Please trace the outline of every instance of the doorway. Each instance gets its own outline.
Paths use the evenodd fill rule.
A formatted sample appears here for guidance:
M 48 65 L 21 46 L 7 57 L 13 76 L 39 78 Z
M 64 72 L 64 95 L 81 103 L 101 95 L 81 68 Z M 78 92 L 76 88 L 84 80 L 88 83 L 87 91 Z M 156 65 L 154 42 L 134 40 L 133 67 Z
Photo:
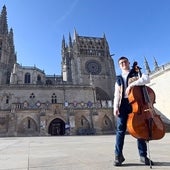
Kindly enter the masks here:
M 52 136 L 61 136 L 65 134 L 65 122 L 61 119 L 57 118 L 53 120 L 52 120 L 51 124 L 50 122 L 48 133 Z

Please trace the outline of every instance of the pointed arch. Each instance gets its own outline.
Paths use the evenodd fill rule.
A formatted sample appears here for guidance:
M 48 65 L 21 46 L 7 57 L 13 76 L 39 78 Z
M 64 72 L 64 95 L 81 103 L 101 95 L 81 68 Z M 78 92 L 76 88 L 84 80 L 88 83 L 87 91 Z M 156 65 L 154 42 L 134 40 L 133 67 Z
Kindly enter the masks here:
M 78 129 L 77 130 L 77 134 L 80 135 L 86 135 L 90 134 L 90 123 L 87 118 L 83 115 L 80 117 L 80 121 L 79 124 L 80 124 Z
M 31 77 L 30 73 L 27 72 L 25 75 L 24 80 L 25 85 L 26 84 L 30 84 Z
M 83 115 L 82 115 L 80 119 L 80 126 L 85 129 L 89 129 L 90 128 L 90 124 L 86 117 Z
M 37 77 L 37 84 L 42 84 L 42 79 L 40 74 L 38 74 Z
M 37 132 L 38 132 L 38 127 L 36 121 L 32 118 L 28 116 L 29 117 L 25 117 L 20 123 L 18 127 L 18 133 L 21 134 L 25 135 L 29 134 L 33 134 Z
M 104 134 L 109 133 L 113 133 L 113 124 L 109 117 L 108 117 L 106 114 L 103 118 L 101 127 Z
M 48 132 L 51 136 L 60 136 L 65 134 L 65 123 L 62 119 L 58 118 L 56 118 L 52 120 L 49 125 Z

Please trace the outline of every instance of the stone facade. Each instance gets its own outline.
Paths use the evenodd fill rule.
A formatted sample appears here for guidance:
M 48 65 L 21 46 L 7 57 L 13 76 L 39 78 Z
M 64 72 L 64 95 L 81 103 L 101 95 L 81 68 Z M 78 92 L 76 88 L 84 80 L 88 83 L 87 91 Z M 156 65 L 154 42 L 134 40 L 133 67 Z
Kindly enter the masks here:
M 114 133 L 114 124 L 113 107 L 112 102 L 114 89 L 113 85 L 115 81 L 115 75 L 114 64 L 109 51 L 109 47 L 105 35 L 101 38 L 97 37 L 91 37 L 79 36 L 75 30 L 73 40 L 69 34 L 69 43 L 67 44 L 63 36 L 61 52 L 62 56 L 62 75 L 46 75 L 45 72 L 34 66 L 23 66 L 17 63 L 17 59 L 14 46 L 12 29 L 8 32 L 7 16 L 6 7 L 4 6 L 1 13 L 0 22 L 0 94 L 0 136 L 16 136 L 69 135 L 105 134 Z
M 94 133 L 99 134 L 112 133 L 114 130 L 114 118 L 112 112 L 112 102 L 108 100 L 107 103 L 104 99 L 101 103 L 99 102 L 93 103 L 93 89 L 87 85 L 87 87 L 83 86 L 83 87 L 72 85 L 60 85 L 55 86 L 51 85 L 47 86 L 43 85 L 11 85 L 7 86 L 0 86 L 1 105 L 0 118 L 0 133 L 3 137 L 4 135 L 11 136 L 15 135 L 19 136 L 32 135 L 65 135 L 68 124 L 71 128 L 69 133 L 73 135 L 78 134 L 82 135 L 85 134 L 90 134 Z M 66 100 L 68 101 L 64 100 L 64 96 Z

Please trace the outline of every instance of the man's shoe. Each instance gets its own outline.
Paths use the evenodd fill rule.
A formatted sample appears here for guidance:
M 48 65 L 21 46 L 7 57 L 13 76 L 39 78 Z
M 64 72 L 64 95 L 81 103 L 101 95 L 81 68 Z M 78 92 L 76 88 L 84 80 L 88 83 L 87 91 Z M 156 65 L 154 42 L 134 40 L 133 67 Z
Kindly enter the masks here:
M 124 160 L 126 159 L 122 156 L 124 155 L 119 155 L 121 156 L 115 156 L 114 166 L 121 166 L 122 162 L 126 161 Z
M 140 162 L 144 163 L 146 165 L 154 165 L 153 161 L 152 161 L 147 157 L 145 157 L 141 156 L 140 158 Z

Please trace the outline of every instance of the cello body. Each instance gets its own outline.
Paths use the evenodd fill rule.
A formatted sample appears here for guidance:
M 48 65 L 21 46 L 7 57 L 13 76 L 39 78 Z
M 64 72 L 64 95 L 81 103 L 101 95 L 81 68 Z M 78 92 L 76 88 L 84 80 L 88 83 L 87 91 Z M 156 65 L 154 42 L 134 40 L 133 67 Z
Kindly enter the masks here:
M 133 86 L 128 97 L 129 103 L 131 104 L 132 108 L 132 114 L 131 112 L 128 116 L 127 127 L 128 132 L 134 137 L 139 139 L 143 139 L 147 141 L 152 140 L 157 140 L 163 138 L 165 134 L 165 127 L 160 117 L 160 115 L 156 114 L 155 109 L 154 111 L 153 105 L 155 102 L 155 94 L 153 90 L 149 87 L 144 85 L 144 86 Z

